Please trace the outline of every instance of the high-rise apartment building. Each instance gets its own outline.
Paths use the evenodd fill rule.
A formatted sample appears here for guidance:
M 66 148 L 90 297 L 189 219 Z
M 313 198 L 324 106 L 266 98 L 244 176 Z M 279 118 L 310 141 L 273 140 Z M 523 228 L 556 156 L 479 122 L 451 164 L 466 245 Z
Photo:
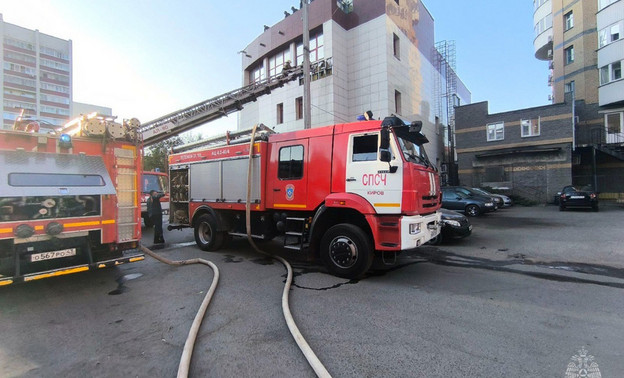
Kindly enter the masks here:
M 26 115 L 56 125 L 63 125 L 70 118 L 72 99 L 72 40 L 65 40 L 42 33 L 37 30 L 31 30 L 5 22 L 0 13 L 0 37 L 3 42 L 1 58 L 3 70 L 0 76 L 0 86 L 2 90 L 0 96 L 3 106 L 2 115 L 4 128 L 12 128 L 15 119 L 24 108 Z
M 355 121 L 358 115 L 370 110 L 376 119 L 395 114 L 410 120 L 422 120 L 424 132 L 432 143 L 426 146 L 431 160 L 441 166 L 443 153 L 444 126 L 452 122 L 453 105 L 471 102 L 471 95 L 454 71 L 454 55 L 445 51 L 443 55 L 436 49 L 433 18 L 420 0 L 313 0 L 309 5 L 311 80 L 311 127 Z M 293 66 L 301 65 L 303 60 L 303 31 L 302 10 L 293 7 L 285 12 L 285 18 L 273 26 L 264 26 L 264 32 L 242 50 L 243 85 L 281 74 L 286 62 Z M 259 121 L 279 131 L 303 130 L 303 87 L 301 82 L 292 82 L 243 107 L 239 116 L 239 129 L 248 128 Z

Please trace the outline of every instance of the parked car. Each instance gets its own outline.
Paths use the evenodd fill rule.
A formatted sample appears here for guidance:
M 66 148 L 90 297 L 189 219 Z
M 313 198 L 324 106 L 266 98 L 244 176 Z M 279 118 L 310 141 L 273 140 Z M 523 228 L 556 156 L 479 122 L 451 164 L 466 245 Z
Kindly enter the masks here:
M 457 186 L 456 189 L 463 192 L 468 195 L 474 195 L 486 197 L 491 199 L 491 200 L 494 204 L 495 210 L 496 210 L 503 207 L 503 201 L 501 198 L 495 197 L 491 195 L 485 195 L 469 187 L 461 186 Z
M 491 193 L 483 189 L 479 188 L 470 188 L 477 192 L 483 195 L 494 197 L 499 199 L 502 200 L 502 206 L 498 206 L 501 207 L 509 207 L 513 205 L 513 202 L 510 197 L 501 194 Z
M 473 194 L 467 194 L 465 189 L 458 187 L 442 187 L 442 208 L 463 212 L 468 216 L 476 216 L 488 212 L 495 211 L 495 205 L 491 197 L 487 197 Z
M 440 208 L 442 225 L 440 234 L 430 241 L 429 244 L 436 245 L 448 240 L 464 238 L 470 235 L 472 230 L 472 226 L 466 217 L 458 212 L 442 208 Z
M 599 211 L 598 196 L 596 192 L 590 187 L 585 187 L 580 189 L 577 187 L 571 185 L 569 186 L 565 186 L 562 190 L 559 197 L 559 210 L 563 211 L 568 208 L 573 207 L 590 208 L 594 211 Z

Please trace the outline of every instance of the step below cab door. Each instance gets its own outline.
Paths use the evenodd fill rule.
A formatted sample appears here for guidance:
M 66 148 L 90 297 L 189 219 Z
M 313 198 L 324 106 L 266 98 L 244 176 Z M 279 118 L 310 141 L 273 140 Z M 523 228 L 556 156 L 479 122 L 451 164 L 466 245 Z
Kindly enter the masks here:
M 279 210 L 305 210 L 307 206 L 308 172 L 311 167 L 307 160 L 308 152 L 308 139 L 302 139 L 300 140 L 282 142 L 278 142 L 272 145 L 270 161 L 267 171 L 267 207 Z

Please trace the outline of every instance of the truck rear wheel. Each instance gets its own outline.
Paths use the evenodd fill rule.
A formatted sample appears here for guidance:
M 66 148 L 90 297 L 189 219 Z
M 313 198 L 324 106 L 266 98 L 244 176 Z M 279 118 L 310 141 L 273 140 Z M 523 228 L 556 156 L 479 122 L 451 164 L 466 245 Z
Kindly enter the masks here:
M 225 233 L 217 231 L 217 223 L 213 216 L 209 214 L 203 214 L 198 220 L 194 228 L 194 235 L 196 243 L 199 247 L 201 249 L 205 251 L 214 251 L 219 249 L 223 246 L 225 239 Z
M 321 259 L 330 272 L 336 276 L 353 279 L 361 276 L 368 271 L 372 263 L 374 255 L 374 251 L 372 243 L 370 239 L 363 230 L 356 226 L 351 224 L 339 224 L 329 228 L 320 241 L 320 255 Z

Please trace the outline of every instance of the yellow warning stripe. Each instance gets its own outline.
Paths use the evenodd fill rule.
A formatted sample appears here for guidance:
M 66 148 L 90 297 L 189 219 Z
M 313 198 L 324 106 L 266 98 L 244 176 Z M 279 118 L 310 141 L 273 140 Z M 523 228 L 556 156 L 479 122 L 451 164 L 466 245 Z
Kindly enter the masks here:
M 137 257 L 131 258 L 130 257 L 129 262 L 132 262 L 141 261 L 145 259 L 144 256 L 139 256 L 141 257 Z
M 4 281 L 0 281 L 0 286 L 4 286 L 9 285 L 13 283 L 13 280 L 2 280 Z
M 62 225 L 65 227 L 74 227 L 93 226 L 102 225 L 115 224 L 117 220 L 111 219 L 110 220 L 96 221 L 83 222 L 71 223 L 66 223 Z M 0 228 L 0 234 L 7 233 L 12 233 L 14 229 L 10 228 Z M 38 231 L 44 230 L 44 225 L 38 225 L 33 228 Z
M 47 273 L 26 277 L 24 277 L 24 281 L 30 281 L 47 278 L 57 276 L 71 274 L 85 271 L 89 270 L 88 266 L 81 266 L 83 267 L 79 267 L 62 270 L 49 273 Z
M 304 204 L 274 204 L 274 207 L 289 208 L 305 208 L 308 207 Z
M 376 203 L 372 205 L 375 207 L 400 207 L 400 204 L 398 203 Z

